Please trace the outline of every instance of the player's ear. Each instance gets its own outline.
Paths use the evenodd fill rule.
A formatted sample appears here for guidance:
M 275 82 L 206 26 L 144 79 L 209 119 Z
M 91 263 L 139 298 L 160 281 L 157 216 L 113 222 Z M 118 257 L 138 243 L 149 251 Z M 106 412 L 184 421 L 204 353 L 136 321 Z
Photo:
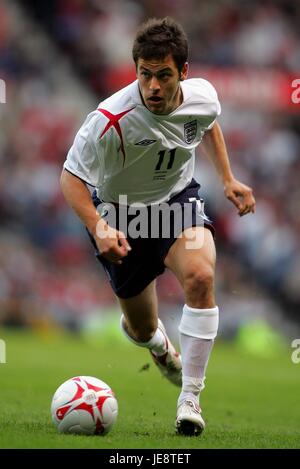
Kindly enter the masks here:
M 187 79 L 188 74 L 189 66 L 188 62 L 184 62 L 186 63 L 184 64 L 182 69 L 180 73 L 180 81 L 185 81 L 183 80 Z

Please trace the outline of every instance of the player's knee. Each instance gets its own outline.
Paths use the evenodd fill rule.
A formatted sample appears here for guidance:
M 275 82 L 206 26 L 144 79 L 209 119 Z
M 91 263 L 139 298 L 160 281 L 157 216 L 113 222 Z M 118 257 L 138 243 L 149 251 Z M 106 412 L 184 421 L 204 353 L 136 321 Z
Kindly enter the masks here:
M 191 266 L 187 273 L 185 274 L 184 279 L 184 291 L 186 296 L 193 299 L 193 301 L 204 301 L 213 294 L 214 278 L 214 271 L 213 267 L 209 266 L 203 267 L 195 266 Z

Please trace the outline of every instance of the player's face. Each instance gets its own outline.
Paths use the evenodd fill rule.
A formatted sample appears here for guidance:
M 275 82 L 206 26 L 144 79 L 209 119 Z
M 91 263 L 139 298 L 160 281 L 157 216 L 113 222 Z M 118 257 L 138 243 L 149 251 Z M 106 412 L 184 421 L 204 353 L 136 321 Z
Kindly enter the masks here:
M 181 104 L 182 100 L 182 94 L 180 86 L 180 81 L 187 78 L 188 69 L 188 65 L 186 62 L 180 74 L 172 56 L 168 55 L 163 59 L 155 59 L 145 60 L 141 58 L 138 60 L 137 69 L 137 79 L 138 77 L 140 91 L 145 105 L 150 111 L 156 114 L 169 114 Z

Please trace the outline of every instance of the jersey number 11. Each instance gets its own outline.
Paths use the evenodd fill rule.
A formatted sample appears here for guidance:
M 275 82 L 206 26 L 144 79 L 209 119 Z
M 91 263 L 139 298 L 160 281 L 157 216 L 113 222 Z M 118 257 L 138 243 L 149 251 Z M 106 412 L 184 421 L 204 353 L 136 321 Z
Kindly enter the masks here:
M 174 161 L 175 157 L 175 153 L 177 149 L 176 148 L 168 151 L 168 153 L 167 150 L 162 150 L 158 152 L 159 158 L 159 159 L 155 168 L 155 171 L 160 171 L 162 167 L 164 160 L 166 152 L 168 156 L 167 155 L 168 160 L 167 167 L 166 169 L 168 170 L 172 168 Z

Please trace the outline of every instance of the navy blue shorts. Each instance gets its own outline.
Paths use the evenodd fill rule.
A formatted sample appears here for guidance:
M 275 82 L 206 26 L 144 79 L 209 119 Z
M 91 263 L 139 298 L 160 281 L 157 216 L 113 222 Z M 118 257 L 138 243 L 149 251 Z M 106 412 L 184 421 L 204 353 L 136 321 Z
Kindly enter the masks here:
M 211 222 L 204 213 L 203 208 L 203 199 L 200 198 L 199 193 L 200 185 L 193 179 L 189 185 L 182 191 L 168 201 L 168 206 L 177 203 L 177 207 L 181 207 L 189 205 L 188 216 L 182 216 L 182 222 L 179 227 L 177 222 L 172 225 L 174 218 L 171 211 L 170 233 L 165 233 L 160 227 L 156 233 L 155 237 L 132 237 L 125 230 L 126 237 L 132 249 L 127 256 L 122 259 L 122 264 L 113 264 L 104 258 L 99 251 L 92 235 L 88 232 L 91 241 L 95 249 L 95 255 L 105 269 L 114 292 L 120 298 L 128 298 L 136 296 L 140 293 L 159 275 L 163 273 L 165 269 L 164 260 L 170 248 L 184 229 L 195 226 L 203 226 L 209 228 L 214 237 L 215 231 Z M 119 225 L 120 210 L 129 210 L 123 206 L 122 208 L 116 204 L 110 204 L 116 206 L 117 214 L 114 227 L 124 232 L 124 227 Z M 102 203 L 94 191 L 93 196 L 93 201 L 96 208 Z M 130 222 L 135 216 L 132 215 L 127 215 L 128 226 Z M 149 206 L 147 208 L 150 214 Z

